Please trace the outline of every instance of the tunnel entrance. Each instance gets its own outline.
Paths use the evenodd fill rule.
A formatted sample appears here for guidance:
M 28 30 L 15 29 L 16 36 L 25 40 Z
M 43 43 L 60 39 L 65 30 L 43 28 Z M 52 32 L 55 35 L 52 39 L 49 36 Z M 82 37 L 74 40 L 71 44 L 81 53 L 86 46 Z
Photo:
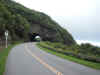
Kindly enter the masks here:
M 41 38 L 39 34 L 37 33 L 29 33 L 29 37 L 31 42 L 37 42 L 41 41 Z

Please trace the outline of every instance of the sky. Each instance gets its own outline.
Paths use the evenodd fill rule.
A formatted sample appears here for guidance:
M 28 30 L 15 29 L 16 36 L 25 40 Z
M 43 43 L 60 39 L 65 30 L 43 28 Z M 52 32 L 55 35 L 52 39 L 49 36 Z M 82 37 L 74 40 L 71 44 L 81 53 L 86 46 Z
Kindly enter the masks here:
M 75 40 L 77 40 L 78 43 L 85 42 L 89 42 L 95 45 L 99 45 L 100 47 L 100 34 L 99 36 L 100 30 L 100 9 L 99 11 L 100 7 L 100 0 L 13 0 L 17 2 L 18 2 L 31 9 L 46 13 L 47 14 L 58 23 L 63 27 L 69 31 L 71 33 Z

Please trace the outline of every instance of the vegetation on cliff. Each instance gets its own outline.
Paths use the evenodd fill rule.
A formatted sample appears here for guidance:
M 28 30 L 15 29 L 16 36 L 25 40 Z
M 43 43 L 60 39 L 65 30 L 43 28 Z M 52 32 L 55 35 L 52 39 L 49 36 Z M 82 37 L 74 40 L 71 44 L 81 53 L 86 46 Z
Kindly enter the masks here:
M 80 64 L 82 64 L 96 69 L 100 69 L 100 47 L 94 46 L 88 43 L 79 45 L 67 46 L 61 43 L 53 43 L 46 41 L 48 42 L 41 42 L 37 44 L 42 50 L 46 50 L 45 51 L 58 56 L 62 58 L 76 62 Z
M 0 36 L 5 36 L 3 35 L 5 30 L 9 30 L 10 36 L 9 38 L 12 40 L 29 40 L 29 35 L 27 34 L 32 33 L 30 29 L 35 30 L 34 28 L 36 28 L 33 26 L 36 26 L 38 31 L 36 32 L 37 31 L 32 31 L 39 34 L 43 40 L 57 42 L 62 42 L 68 45 L 76 44 L 75 43 L 75 42 L 73 38 L 69 32 L 61 27 L 61 26 L 51 19 L 48 15 L 44 14 L 44 13 L 29 9 L 20 4 L 15 2 L 12 0 L 0 0 Z M 41 27 L 40 28 L 40 29 L 37 28 Z

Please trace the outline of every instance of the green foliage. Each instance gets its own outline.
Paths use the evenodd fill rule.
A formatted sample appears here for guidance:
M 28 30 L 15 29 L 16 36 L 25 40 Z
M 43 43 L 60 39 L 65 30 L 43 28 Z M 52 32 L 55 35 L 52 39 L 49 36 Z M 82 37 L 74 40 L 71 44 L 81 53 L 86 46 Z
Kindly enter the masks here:
M 80 46 L 81 50 L 80 51 L 86 54 L 90 54 L 91 56 L 91 54 L 96 56 L 100 56 L 100 48 L 92 45 L 88 43 L 84 44 L 81 44 Z
M 9 3 L 12 1 L 8 0 L 1 0 L 0 3 L 0 32 L 3 34 L 5 30 L 9 30 L 9 32 L 11 36 L 12 40 L 18 40 L 22 38 L 23 37 L 25 38 L 23 39 L 27 39 L 24 37 L 28 37 L 26 36 L 29 30 L 30 25 L 28 21 L 25 19 L 27 18 L 25 18 L 19 14 L 14 13 L 13 14 L 9 8 L 12 7 L 14 7 L 10 5 L 14 3 Z M 6 2 L 8 3 L 10 4 L 6 4 Z
M 94 62 L 100 62 L 100 48 L 92 45 L 90 44 L 74 45 L 69 46 L 62 43 L 56 43 L 58 42 L 53 43 L 46 41 L 48 42 L 40 42 L 40 45 L 43 47 L 54 51 L 60 53 L 67 55 L 76 57 L 82 59 Z
M 49 42 L 41 42 L 36 45 L 43 50 L 49 53 L 53 54 L 60 57 L 95 69 L 100 69 L 100 63 L 92 62 L 91 61 L 86 61 L 87 60 L 80 59 L 72 56 L 66 55 L 62 53 L 59 53 L 60 52 L 54 51 L 54 48 L 51 48 L 52 46 L 51 46 L 52 43 Z M 79 49 L 79 46 L 78 46 Z M 49 46 L 47 47 L 47 46 Z M 48 45 L 47 45 L 48 44 Z M 68 47 L 67 47 L 68 48 Z M 58 50 L 58 49 L 57 50 Z
M 5 30 L 9 30 L 10 35 L 12 40 L 27 40 L 29 39 L 28 34 L 31 30 L 30 31 L 31 27 L 35 27 L 32 25 L 37 25 L 41 27 L 41 29 L 44 28 L 48 30 L 48 34 L 49 32 L 53 32 L 54 33 L 55 31 L 55 37 L 52 38 L 50 37 L 51 40 L 48 41 L 58 41 L 63 43 L 69 45 L 75 44 L 75 42 L 71 35 L 72 34 L 67 33 L 69 32 L 58 25 L 60 24 L 58 24 L 54 21 L 47 15 L 41 12 L 35 11 L 36 10 L 31 10 L 18 3 L 17 3 L 12 0 L 0 0 L 0 34 L 2 33 L 3 35 Z M 40 30 L 39 32 L 41 32 Z M 50 36 L 52 36 L 51 34 Z

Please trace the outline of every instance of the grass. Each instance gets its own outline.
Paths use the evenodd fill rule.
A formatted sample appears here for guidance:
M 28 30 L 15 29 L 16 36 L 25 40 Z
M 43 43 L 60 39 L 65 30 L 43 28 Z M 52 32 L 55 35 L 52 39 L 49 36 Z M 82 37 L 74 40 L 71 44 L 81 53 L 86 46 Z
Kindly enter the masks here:
M 5 70 L 5 68 L 6 60 L 11 49 L 16 45 L 20 43 L 21 42 L 17 42 L 13 44 L 8 46 L 8 48 L 4 48 L 1 52 L 0 50 L 0 75 L 4 75 L 3 74 Z
M 43 50 L 47 52 L 60 57 L 64 59 L 72 61 L 76 63 L 84 65 L 91 68 L 100 70 L 100 63 L 97 63 L 89 61 L 84 60 L 74 57 L 65 55 L 61 53 L 56 52 L 47 48 L 41 47 L 43 46 L 39 45 L 43 43 L 38 43 L 37 46 Z

